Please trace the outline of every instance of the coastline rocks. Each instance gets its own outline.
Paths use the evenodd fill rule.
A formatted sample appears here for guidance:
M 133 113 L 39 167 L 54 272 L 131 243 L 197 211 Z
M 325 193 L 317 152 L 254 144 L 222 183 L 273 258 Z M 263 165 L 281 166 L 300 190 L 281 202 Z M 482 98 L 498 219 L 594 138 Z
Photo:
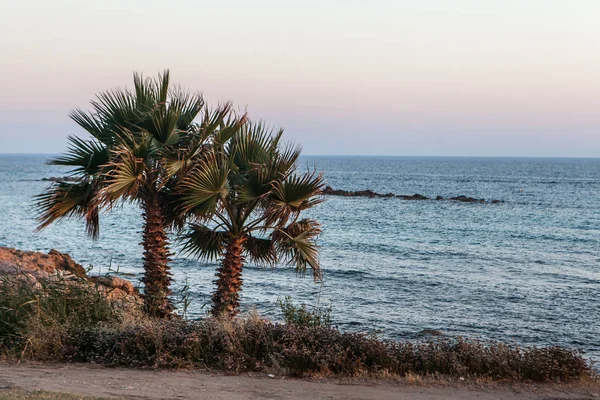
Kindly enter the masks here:
M 130 281 L 118 277 L 110 276 L 93 276 L 88 278 L 89 281 L 99 285 L 114 289 L 119 290 L 129 295 L 135 295 L 136 291 L 133 285 Z
M 451 197 L 450 200 L 465 202 L 470 203 L 485 203 L 485 199 L 478 199 L 470 197 L 465 196 L 463 195 L 459 195 L 461 196 Z
M 348 197 L 357 197 L 380 198 L 391 198 L 396 197 L 405 200 L 431 200 L 431 198 L 420 194 L 408 195 L 396 195 L 392 193 L 383 194 L 375 192 L 369 189 L 360 191 L 351 191 L 334 189 L 330 186 L 326 186 L 321 193 L 325 195 Z M 462 195 L 448 198 L 447 199 L 441 196 L 438 196 L 434 199 L 438 201 L 443 200 L 449 200 L 470 203 L 486 203 L 495 204 L 502 203 L 503 201 L 494 199 L 492 200 L 479 199 Z
M 9 274 L 14 273 L 15 269 L 38 276 L 43 277 L 54 275 L 60 271 L 82 278 L 86 277 L 86 271 L 81 265 L 76 263 L 68 254 L 63 254 L 53 249 L 47 254 L 36 252 L 21 251 L 13 248 L 0 247 L 0 274 Z
M 42 287 L 40 280 L 61 281 L 68 285 L 93 285 L 109 299 L 131 304 L 141 304 L 141 297 L 131 282 L 117 277 L 97 276 L 89 277 L 83 267 L 77 263 L 67 254 L 61 253 L 53 249 L 47 254 L 36 252 L 22 251 L 12 248 L 0 247 L 0 276 L 11 276 L 24 279 L 38 287 Z
M 392 193 L 385 195 L 374 192 L 370 190 L 357 191 L 335 190 L 331 186 L 327 186 L 322 190 L 322 194 L 329 195 L 337 196 L 354 197 L 367 197 L 371 198 L 378 197 L 392 197 L 395 195 Z
M 392 192 L 384 194 L 375 192 L 369 189 L 360 191 L 354 191 L 338 190 L 334 189 L 330 186 L 326 186 L 322 191 L 322 194 L 327 195 L 349 197 L 387 198 L 399 197 L 408 200 L 427 200 L 427 197 L 419 194 L 415 194 L 411 196 L 405 195 L 396 195 Z
M 58 177 L 42 178 L 41 181 L 61 182 L 76 182 L 77 180 L 77 178 L 66 176 L 64 177 Z
M 503 201 L 495 199 L 490 200 L 488 201 L 485 199 L 480 199 L 469 197 L 462 195 L 454 197 L 451 197 L 450 200 L 463 202 L 472 203 L 486 203 L 495 204 L 502 203 Z
M 406 200 L 429 200 L 429 198 L 420 194 L 415 194 L 413 195 L 401 195 L 395 196 Z

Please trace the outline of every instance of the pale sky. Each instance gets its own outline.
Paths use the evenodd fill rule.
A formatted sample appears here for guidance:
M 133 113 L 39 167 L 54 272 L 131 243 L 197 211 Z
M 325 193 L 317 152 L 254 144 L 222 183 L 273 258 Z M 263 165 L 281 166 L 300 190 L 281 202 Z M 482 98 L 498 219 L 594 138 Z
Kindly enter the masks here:
M 286 128 L 287 137 L 302 144 L 305 154 L 505 156 L 600 156 L 600 0 L 447 0 L 295 1 L 103 0 L 99 1 L 31 0 L 0 0 L 0 153 L 56 153 L 66 149 L 66 135 L 82 133 L 67 115 L 75 107 L 87 108 L 94 93 L 119 86 L 131 86 L 133 70 L 151 76 L 168 67 L 175 82 L 202 92 L 209 103 L 231 100 L 240 108 L 246 108 L 252 117 Z

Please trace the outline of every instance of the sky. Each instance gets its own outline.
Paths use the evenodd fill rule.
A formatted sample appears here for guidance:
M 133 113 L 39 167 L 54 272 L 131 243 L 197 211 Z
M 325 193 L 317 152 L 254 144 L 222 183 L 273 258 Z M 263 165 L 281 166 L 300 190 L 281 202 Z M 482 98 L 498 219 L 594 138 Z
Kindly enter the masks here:
M 252 117 L 286 129 L 286 137 L 303 145 L 305 154 L 354 155 L 598 157 L 600 149 L 600 0 L 399 0 L 279 1 L 124 0 L 80 1 L 52 0 L 0 0 L 0 153 L 57 153 L 65 150 L 67 135 L 85 135 L 67 116 L 74 107 L 89 108 L 89 101 L 99 91 L 131 85 L 134 70 L 151 77 L 168 67 L 173 80 L 194 91 L 201 91 L 209 104 L 230 100 Z

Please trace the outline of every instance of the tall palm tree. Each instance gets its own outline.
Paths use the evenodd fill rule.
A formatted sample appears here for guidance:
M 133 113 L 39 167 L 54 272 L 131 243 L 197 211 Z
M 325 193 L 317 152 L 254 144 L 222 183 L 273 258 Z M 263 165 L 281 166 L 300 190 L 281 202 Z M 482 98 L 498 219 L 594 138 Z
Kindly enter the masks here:
M 169 72 L 165 71 L 155 79 L 145 79 L 139 74 L 134 74 L 134 91 L 119 89 L 100 93 L 92 103 L 93 112 L 88 112 L 77 109 L 71 113 L 71 118 L 90 135 L 90 140 L 72 136 L 68 152 L 60 157 L 50 160 L 48 164 L 74 167 L 71 174 L 76 178 L 75 182 L 56 182 L 37 198 L 41 230 L 60 218 L 73 216 L 85 218 L 88 235 L 96 239 L 99 233 L 99 216 L 101 209 L 109 209 L 119 201 L 133 202 L 139 205 L 143 212 L 144 225 L 142 237 L 144 269 L 144 295 L 146 311 L 152 316 L 165 317 L 171 314 L 173 306 L 169 299 L 171 276 L 168 264 L 170 253 L 167 231 L 170 226 L 184 226 L 183 217 L 173 213 L 174 186 L 199 161 L 199 156 L 214 143 L 227 141 L 243 123 L 245 119 L 232 116 L 228 103 L 211 112 L 205 106 L 200 94 L 191 95 L 177 87 L 170 86 Z M 201 113 L 201 123 L 193 122 Z
M 304 274 L 309 266 L 315 279 L 319 279 L 321 275 L 316 237 L 321 233 L 319 222 L 306 218 L 300 219 L 300 213 L 322 202 L 319 195 L 323 185 L 322 176 L 311 172 L 297 173 L 297 162 L 300 152 L 298 147 L 280 144 L 282 130 L 274 134 L 262 125 L 248 123 L 223 147 L 215 146 L 181 183 L 179 191 L 181 196 L 180 213 L 194 216 L 196 220 L 184 237 L 184 249 L 198 257 L 207 260 L 221 259 L 221 264 L 217 271 L 216 289 L 213 294 L 213 315 L 235 316 L 239 311 L 239 295 L 242 285 L 242 272 L 246 257 L 254 263 L 274 266 L 282 258 L 295 265 L 297 272 Z

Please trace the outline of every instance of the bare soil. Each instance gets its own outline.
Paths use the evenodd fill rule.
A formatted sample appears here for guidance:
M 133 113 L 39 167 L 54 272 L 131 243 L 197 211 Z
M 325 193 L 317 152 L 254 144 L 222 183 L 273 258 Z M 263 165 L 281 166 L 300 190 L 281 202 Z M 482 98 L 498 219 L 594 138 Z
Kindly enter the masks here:
M 0 364 L 0 399 L 16 389 L 26 391 L 39 390 L 83 396 L 92 396 L 100 398 L 141 399 L 213 399 L 217 400 L 260 399 L 378 399 L 453 400 L 542 399 L 567 400 L 599 399 L 600 387 L 597 382 L 573 385 L 478 384 L 473 382 L 461 382 L 457 383 L 429 381 L 425 382 L 382 382 L 370 380 L 303 380 L 284 377 L 270 377 L 266 375 L 242 375 L 230 376 L 201 371 L 178 371 L 123 369 L 114 369 L 91 365 L 33 364 Z

